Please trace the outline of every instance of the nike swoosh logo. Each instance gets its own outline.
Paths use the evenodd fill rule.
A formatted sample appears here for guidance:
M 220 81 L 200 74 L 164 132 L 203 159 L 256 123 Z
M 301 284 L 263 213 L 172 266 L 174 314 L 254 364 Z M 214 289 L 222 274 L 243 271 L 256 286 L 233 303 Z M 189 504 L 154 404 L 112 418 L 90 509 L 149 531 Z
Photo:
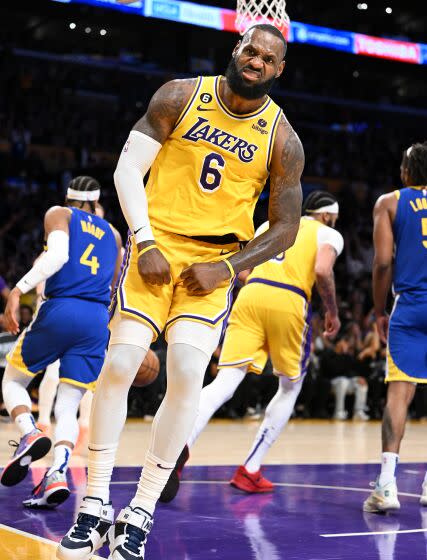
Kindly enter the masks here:
M 175 467 L 169 468 L 164 467 L 160 464 L 157 464 L 157 467 L 163 470 L 173 470 L 174 468 Z
M 216 109 L 210 108 L 204 108 L 203 106 L 199 105 L 197 108 L 198 111 L 213 111 Z
M 232 253 L 232 251 L 228 250 L 226 250 L 222 249 L 220 253 L 221 256 L 226 255 Z

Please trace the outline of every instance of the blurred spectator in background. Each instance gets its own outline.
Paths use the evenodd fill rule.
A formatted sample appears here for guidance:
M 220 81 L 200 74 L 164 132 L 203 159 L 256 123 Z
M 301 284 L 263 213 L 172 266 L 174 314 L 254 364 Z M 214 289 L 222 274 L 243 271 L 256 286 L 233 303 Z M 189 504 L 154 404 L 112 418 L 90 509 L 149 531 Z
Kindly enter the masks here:
M 345 405 L 346 395 L 355 395 L 353 419 L 368 421 L 369 417 L 365 412 L 367 401 L 368 385 L 366 379 L 360 375 L 360 370 L 358 361 L 355 355 L 354 337 L 346 333 L 337 341 L 333 350 L 330 349 L 325 351 L 321 359 L 321 368 L 325 376 L 330 378 L 333 391 L 335 395 L 335 406 L 333 418 L 337 420 L 347 420 L 348 414 Z

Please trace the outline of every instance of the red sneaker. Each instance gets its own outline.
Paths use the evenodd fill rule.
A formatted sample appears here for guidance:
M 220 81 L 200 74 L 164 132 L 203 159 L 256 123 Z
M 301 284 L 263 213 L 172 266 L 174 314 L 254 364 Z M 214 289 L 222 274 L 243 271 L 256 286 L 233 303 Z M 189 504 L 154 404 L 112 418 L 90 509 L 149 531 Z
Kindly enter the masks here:
M 274 488 L 274 484 L 263 476 L 261 470 L 254 473 L 248 472 L 244 466 L 239 466 L 230 482 L 233 487 L 248 493 L 263 493 L 272 492 Z

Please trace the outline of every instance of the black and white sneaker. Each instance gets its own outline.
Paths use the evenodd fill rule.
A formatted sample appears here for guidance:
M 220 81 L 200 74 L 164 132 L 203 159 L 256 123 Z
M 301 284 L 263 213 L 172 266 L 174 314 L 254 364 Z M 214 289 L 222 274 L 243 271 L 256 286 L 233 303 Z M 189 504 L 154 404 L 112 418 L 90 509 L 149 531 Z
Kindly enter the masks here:
M 146 511 L 138 507 L 133 508 L 129 506 L 120 511 L 114 526 L 109 531 L 110 560 L 144 560 L 145 548 L 146 541 L 153 524 L 153 517 Z
M 80 506 L 76 522 L 68 532 L 62 539 L 57 550 L 57 558 L 60 560 L 89 560 L 97 549 L 104 545 L 107 539 L 108 530 L 112 527 L 114 520 L 114 512 L 111 503 L 104 505 L 101 499 L 92 497 L 84 497 Z

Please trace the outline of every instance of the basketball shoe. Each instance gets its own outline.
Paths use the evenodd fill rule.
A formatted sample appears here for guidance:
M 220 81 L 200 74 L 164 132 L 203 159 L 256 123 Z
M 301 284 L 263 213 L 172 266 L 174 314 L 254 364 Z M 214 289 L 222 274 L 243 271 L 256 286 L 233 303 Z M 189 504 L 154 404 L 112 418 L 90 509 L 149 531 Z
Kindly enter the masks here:
M 396 510 L 400 510 L 400 504 L 398 498 L 396 481 L 394 480 L 382 486 L 379 485 L 379 479 L 378 477 L 374 485 L 374 490 L 368 498 L 363 502 L 363 511 L 370 513 L 379 513 Z
M 0 481 L 2 485 L 10 487 L 19 483 L 27 476 L 31 462 L 42 458 L 48 453 L 51 447 L 51 440 L 42 432 L 38 428 L 34 430 L 22 437 L 19 443 L 11 439 L 9 443 L 12 447 L 16 447 L 15 453 L 3 470 Z
M 160 496 L 159 501 L 163 503 L 168 503 L 174 499 L 179 491 L 180 481 L 183 469 L 190 456 L 189 451 L 188 445 L 185 445 L 180 455 L 177 460 L 175 467 L 172 471 L 167 483 L 162 492 Z
M 274 488 L 274 484 L 262 475 L 261 469 L 254 473 L 249 473 L 244 466 L 239 466 L 230 482 L 233 487 L 248 493 L 261 493 L 272 492 Z
M 40 483 L 33 489 L 31 497 L 22 502 L 25 507 L 34 509 L 43 508 L 54 508 L 64 502 L 69 497 L 70 493 L 67 483 L 66 475 L 62 470 L 57 470 L 48 475 L 49 470 L 47 470 Z
M 110 560 L 144 560 L 145 548 L 147 537 L 153 525 L 153 517 L 141 508 L 128 506 L 120 512 L 116 520 L 115 525 L 110 528 L 109 532 Z
M 427 481 L 424 481 L 422 485 L 422 493 L 420 499 L 420 505 L 425 506 L 427 506 Z
M 111 504 L 103 504 L 102 499 L 87 496 L 82 500 L 76 522 L 62 539 L 59 545 L 56 553 L 59 560 L 89 560 L 93 555 L 107 540 L 107 536 L 109 529 L 113 526 L 114 518 L 114 510 Z

